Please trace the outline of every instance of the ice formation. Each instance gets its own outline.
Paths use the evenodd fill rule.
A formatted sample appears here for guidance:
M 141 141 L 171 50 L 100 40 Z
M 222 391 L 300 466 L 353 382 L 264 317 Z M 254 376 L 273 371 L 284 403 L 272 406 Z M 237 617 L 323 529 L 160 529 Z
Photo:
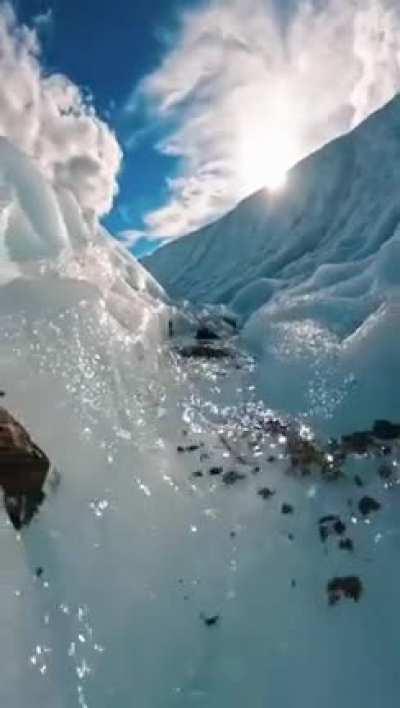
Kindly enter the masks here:
M 180 312 L 153 278 L 100 228 L 87 225 L 70 193 L 54 191 L 30 162 L 5 140 L 0 142 L 1 217 L 0 360 L 2 404 L 24 427 L 57 468 L 58 478 L 32 523 L 17 534 L 1 511 L 0 623 L 2 627 L 0 705 L 13 708 L 29 705 L 44 708 L 166 708 L 319 705 L 397 708 L 400 683 L 398 668 L 398 428 L 383 422 L 373 425 L 374 407 L 369 410 L 368 430 L 337 443 L 316 440 L 307 421 L 280 420 L 260 399 L 260 371 L 273 390 L 273 371 L 249 357 L 230 311 L 223 306 L 199 311 L 186 303 Z M 374 370 L 379 388 L 383 355 L 389 382 L 397 365 L 395 239 L 384 238 L 386 245 L 358 260 L 350 256 L 340 264 L 341 286 L 336 273 L 311 267 L 305 280 L 291 273 L 281 319 L 273 304 L 278 280 L 285 299 L 283 275 L 261 273 L 247 292 L 231 288 L 238 308 L 249 317 L 252 297 L 260 308 L 249 318 L 244 337 L 265 352 L 264 333 L 271 328 L 273 345 L 289 358 L 294 326 L 299 328 L 298 345 L 286 370 L 294 383 L 308 370 L 295 359 L 304 355 L 311 376 L 315 368 L 309 352 L 321 346 L 334 369 L 339 345 L 352 362 L 355 355 L 368 374 Z M 194 289 L 198 266 L 197 288 L 206 275 L 199 261 L 191 264 Z M 318 299 L 318 277 L 327 293 L 332 282 L 335 297 Z M 211 358 L 204 351 L 224 347 L 227 356 Z M 271 315 L 260 307 L 263 297 L 270 297 Z M 344 329 L 332 330 L 333 310 Z M 214 242 L 225 254 L 219 265 L 228 268 L 227 250 Z M 342 310 L 336 291 L 340 286 L 346 306 Z M 191 345 L 193 356 L 181 356 Z M 197 247 L 207 250 L 207 237 Z

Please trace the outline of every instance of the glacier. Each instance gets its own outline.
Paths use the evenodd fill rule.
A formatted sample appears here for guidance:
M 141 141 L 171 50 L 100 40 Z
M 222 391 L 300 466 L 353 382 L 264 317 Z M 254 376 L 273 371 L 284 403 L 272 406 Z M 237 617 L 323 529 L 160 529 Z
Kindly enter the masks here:
M 142 261 L 172 297 L 199 303 L 216 303 L 226 305 L 243 325 L 243 338 L 260 360 L 259 386 L 270 404 L 280 409 L 307 416 L 333 434 L 353 425 L 367 426 L 372 409 L 377 417 L 400 418 L 399 387 L 399 346 L 396 331 L 399 325 L 400 246 L 399 165 L 400 96 L 396 96 L 390 103 L 371 116 L 352 132 L 337 139 L 302 161 L 289 172 L 287 186 L 279 194 L 262 190 L 249 197 L 223 218 L 200 231 L 173 241 Z
M 341 141 L 322 151 L 327 179 L 317 175 L 318 154 L 304 163 L 315 192 L 322 187 L 307 245 L 285 243 L 281 218 L 288 224 L 313 199 L 300 165 L 298 190 L 274 201 L 275 261 L 252 254 L 242 237 L 246 231 L 260 249 L 267 217 L 264 193 L 249 199 L 230 216 L 241 251 L 226 247 L 226 222 L 201 236 L 187 260 L 178 254 L 195 240 L 193 236 L 166 247 L 146 262 L 155 277 L 112 239 L 102 226 L 88 222 L 70 192 L 54 188 L 16 147 L 0 138 L 0 355 L 2 403 L 26 428 L 57 468 L 59 484 L 50 489 L 34 522 L 17 534 L 1 509 L 0 619 L 2 625 L 0 703 L 8 708 L 30 705 L 46 708 L 148 708 L 272 706 L 397 707 L 399 693 L 397 611 L 400 578 L 396 562 L 399 543 L 399 438 L 386 424 L 351 442 L 346 455 L 326 439 L 325 420 L 340 422 L 340 434 L 352 433 L 351 423 L 372 426 L 374 418 L 398 412 L 397 286 L 395 208 L 396 102 L 371 122 L 376 134 L 392 132 L 393 158 L 385 162 L 378 150 L 368 178 L 374 186 L 381 168 L 387 196 L 355 193 L 339 219 L 344 165 L 355 170 L 357 134 L 343 139 L 355 144 L 347 160 Z M 371 226 L 371 237 L 353 231 L 341 240 L 339 223 L 353 206 Z M 333 415 L 333 391 L 337 407 L 345 397 L 347 376 L 360 405 L 348 418 Z M 321 387 L 315 389 L 315 410 L 305 409 L 303 385 L 312 381 L 318 361 Z M 337 578 L 357 578 L 361 595 L 336 598 Z M 342 245 L 327 239 L 319 251 L 327 198 L 331 207 L 330 220 Z M 358 385 L 352 369 L 356 358 L 372 389 L 373 403 Z M 182 356 L 183 350 L 195 343 L 208 356 Z M 221 338 L 198 344 L 207 327 Z M 324 268 L 328 248 L 342 258 Z M 166 266 L 181 283 L 173 288 Z M 286 378 L 290 389 L 285 401 L 281 390 Z M 383 393 L 391 386 L 391 409 Z M 385 204 L 385 214 L 377 217 L 378 204 Z M 310 467 L 299 471 L 297 457 Z M 225 355 L 210 357 L 219 346 Z M 320 474 L 326 463 L 333 474 Z M 340 475 L 332 464 L 341 459 Z

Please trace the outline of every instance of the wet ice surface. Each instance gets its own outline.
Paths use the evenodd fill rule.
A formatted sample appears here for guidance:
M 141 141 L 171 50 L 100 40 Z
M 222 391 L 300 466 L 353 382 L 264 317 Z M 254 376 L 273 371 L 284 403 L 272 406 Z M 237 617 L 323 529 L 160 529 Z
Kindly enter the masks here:
M 58 310 L 46 319 L 23 315 L 1 316 L 0 370 L 7 373 L 5 402 L 53 461 L 62 477 L 32 525 L 18 536 L 1 514 L 1 624 L 3 628 L 1 705 L 17 708 L 26 704 L 53 708 L 127 706 L 154 708 L 170 706 L 238 707 L 249 701 L 254 707 L 301 705 L 395 707 L 400 686 L 397 659 L 399 573 L 396 566 L 399 545 L 397 447 L 347 459 L 341 478 L 329 481 L 316 470 L 305 476 L 291 466 L 285 432 L 265 424 L 274 414 L 258 401 L 256 364 L 239 350 L 235 337 L 227 342 L 234 355 L 220 361 L 179 356 L 174 341 L 161 346 L 152 359 L 142 355 L 136 341 L 93 302 Z M 333 577 L 360 577 L 363 591 L 358 603 L 344 598 L 329 606 L 326 585 Z M 322 542 L 320 518 L 334 515 L 347 527 L 342 533 L 329 529 Z M 364 517 L 357 505 L 367 494 L 382 506 Z M 338 547 L 346 539 L 352 540 L 353 550 Z M 304 440 L 314 433 L 302 426 Z

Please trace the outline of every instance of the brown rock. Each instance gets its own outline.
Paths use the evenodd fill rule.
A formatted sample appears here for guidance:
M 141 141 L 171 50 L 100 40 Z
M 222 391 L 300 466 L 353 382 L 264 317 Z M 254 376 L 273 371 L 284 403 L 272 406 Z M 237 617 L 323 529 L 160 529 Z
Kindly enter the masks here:
M 30 522 L 45 497 L 43 487 L 50 467 L 50 463 L 47 457 L 34 443 L 27 432 L 9 413 L 6 409 L 0 407 L 0 485 L 3 489 L 5 507 L 11 521 L 15 528 L 19 529 Z

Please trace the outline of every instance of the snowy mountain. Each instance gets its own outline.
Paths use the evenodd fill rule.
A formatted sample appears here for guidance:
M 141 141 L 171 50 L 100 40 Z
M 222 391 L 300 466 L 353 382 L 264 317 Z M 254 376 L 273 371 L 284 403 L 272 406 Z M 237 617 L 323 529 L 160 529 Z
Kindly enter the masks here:
M 4 508 L 0 508 L 0 624 L 2 628 L 0 706 L 43 708 L 223 708 L 300 706 L 397 708 L 400 689 L 398 655 L 400 574 L 398 570 L 400 418 L 391 422 L 374 420 L 390 399 L 358 400 L 352 420 L 366 419 L 366 431 L 355 431 L 343 416 L 336 443 L 320 433 L 323 417 L 330 408 L 329 391 L 340 397 L 346 351 L 356 353 L 371 389 L 390 383 L 394 409 L 398 404 L 398 328 L 396 239 L 386 234 L 386 242 L 357 260 L 344 250 L 339 266 L 301 277 L 313 255 L 305 256 L 279 279 L 283 301 L 276 295 L 249 319 L 241 338 L 224 308 L 173 307 L 161 286 L 96 224 L 89 223 L 68 191 L 55 191 L 23 153 L 0 139 L 0 372 L 1 406 L 0 419 L 0 488 L 14 481 L 3 444 L 10 429 L 17 441 L 29 440 L 30 455 L 45 453 L 54 471 L 33 520 L 16 533 Z M 272 411 L 268 400 L 280 394 L 283 412 L 295 406 L 295 385 L 300 381 L 310 386 L 317 374 L 314 395 L 319 406 L 315 430 L 307 417 L 299 421 Z M 345 336 L 358 317 L 362 322 L 354 334 Z M 245 351 L 249 342 L 259 354 L 256 360 Z
M 400 397 L 393 394 L 399 379 L 400 344 L 395 334 L 400 323 L 400 96 L 396 98 L 350 133 L 329 144 L 294 167 L 289 173 L 287 186 L 279 193 L 269 194 L 263 190 L 251 196 L 214 224 L 165 246 L 143 261 L 145 265 L 173 297 L 228 305 L 245 325 L 243 337 L 263 360 L 263 388 L 267 400 L 283 409 L 325 417 L 334 414 L 342 421 L 356 411 L 361 425 L 372 405 L 379 415 L 400 415 Z

